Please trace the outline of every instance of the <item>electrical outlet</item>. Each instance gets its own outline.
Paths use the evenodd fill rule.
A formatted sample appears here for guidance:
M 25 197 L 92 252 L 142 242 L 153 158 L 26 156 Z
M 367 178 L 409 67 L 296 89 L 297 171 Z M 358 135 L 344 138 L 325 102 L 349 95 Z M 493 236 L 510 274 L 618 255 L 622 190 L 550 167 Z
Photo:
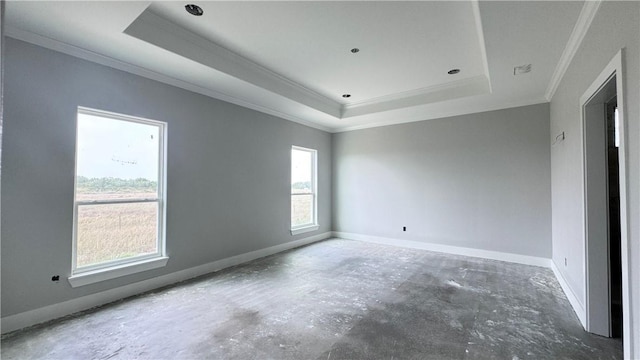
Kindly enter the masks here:
M 406 231 L 406 226 L 404 226 L 403 229 L 403 231 L 407 232 Z

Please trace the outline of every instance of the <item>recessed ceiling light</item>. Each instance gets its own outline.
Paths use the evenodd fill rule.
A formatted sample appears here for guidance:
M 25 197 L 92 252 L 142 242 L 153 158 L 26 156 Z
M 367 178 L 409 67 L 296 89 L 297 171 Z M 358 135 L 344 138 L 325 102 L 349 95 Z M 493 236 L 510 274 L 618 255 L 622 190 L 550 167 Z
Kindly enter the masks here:
M 349 98 L 352 96 L 349 94 L 343 94 L 342 97 L 345 98 Z
M 532 70 L 532 65 L 530 64 L 525 64 L 527 65 L 523 65 L 514 67 L 514 75 L 519 75 L 523 74 L 528 73 Z
M 186 4 L 185 7 L 186 11 L 192 15 L 197 16 L 201 16 L 203 15 L 203 11 L 202 8 L 197 5 L 193 4 Z
M 460 69 L 451 69 L 453 70 L 449 70 L 448 73 L 450 75 L 452 75 L 460 73 Z
M 352 54 L 353 52 L 354 54 L 359 52 L 361 50 L 357 48 L 353 48 L 350 50 Z

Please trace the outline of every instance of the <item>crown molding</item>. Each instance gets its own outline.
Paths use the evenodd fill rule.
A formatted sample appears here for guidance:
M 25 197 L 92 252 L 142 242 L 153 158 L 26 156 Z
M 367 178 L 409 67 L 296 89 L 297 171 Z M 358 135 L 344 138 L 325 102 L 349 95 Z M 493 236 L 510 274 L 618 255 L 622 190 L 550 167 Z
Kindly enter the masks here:
M 244 81 L 283 99 L 295 102 L 311 111 L 318 111 L 337 120 L 364 116 L 378 112 L 388 112 L 388 119 L 357 125 L 323 125 L 306 119 L 296 112 L 286 113 L 271 107 L 268 103 L 248 100 L 242 96 L 237 97 L 202 85 L 172 77 L 152 70 L 91 51 L 86 49 L 14 27 L 7 27 L 7 36 L 79 58 L 150 79 L 297 123 L 331 133 L 340 132 L 462 115 L 478 112 L 489 111 L 548 102 L 548 98 L 539 98 L 510 103 L 499 104 L 495 101 L 480 105 L 476 104 L 456 106 L 455 109 L 431 111 L 429 104 L 480 94 L 487 94 L 492 91 L 488 73 L 443 84 L 397 93 L 353 103 L 341 105 L 298 84 L 242 57 L 173 23 L 165 26 L 168 21 L 152 13 L 147 13 L 145 26 L 141 27 L 145 36 L 151 32 L 158 31 L 151 43 L 167 41 L 178 47 L 178 52 L 171 51 L 182 56 L 181 50 L 188 49 L 201 59 L 211 56 L 217 57 L 212 61 L 220 61 L 234 67 L 227 71 L 205 64 L 214 71 L 219 71 Z M 585 4 L 571 37 L 575 52 L 586 31 L 598 7 Z M 476 25 L 481 28 L 480 17 L 477 0 L 473 0 Z M 243 76 L 255 76 L 267 84 L 263 86 L 245 80 Z M 479 32 L 479 40 L 486 66 L 486 53 L 484 45 L 483 34 Z M 131 35 L 135 21 L 124 32 Z M 248 68 L 250 75 L 236 75 Z M 169 32 L 172 39 L 167 40 L 162 38 Z M 274 90 L 271 86 L 281 86 L 279 91 Z M 568 43 L 565 53 L 571 48 Z M 316 102 L 314 107 L 309 102 Z M 336 114 L 331 108 L 338 110 Z M 405 111 L 404 108 L 414 108 Z M 581 36 L 575 35 L 582 32 Z
M 478 76 L 470 77 L 441 84 L 400 92 L 382 96 L 349 103 L 342 106 L 344 110 L 350 110 L 362 107 L 384 103 L 422 95 L 432 93 L 463 87 L 475 83 L 480 80 L 487 80 L 483 74 Z
M 7 26 L 5 35 L 14 39 L 26 42 L 68 55 L 129 73 L 176 87 L 206 96 L 287 120 L 327 132 L 332 132 L 334 129 L 287 114 L 274 109 L 253 103 L 247 101 L 224 93 L 156 72 L 143 67 L 119 60 L 41 35 L 26 31 L 13 27 Z
M 343 104 L 341 110 L 341 119 L 402 108 L 423 105 L 446 100 L 450 100 L 462 97 L 492 93 L 492 89 L 481 17 L 479 6 L 479 0 L 472 0 L 471 4 L 478 37 L 478 43 L 480 50 L 482 59 L 484 74 L 464 79 L 417 89 L 392 94 L 351 103 Z
M 487 73 L 462 80 L 394 94 L 343 105 L 283 76 L 276 73 L 189 30 L 147 9 L 125 29 L 124 33 L 175 54 L 189 59 L 212 69 L 228 75 L 338 119 L 342 119 L 384 111 L 416 106 L 468 96 L 485 94 L 491 91 Z M 483 51 L 484 64 L 486 73 L 486 53 L 482 42 L 478 44 Z M 479 10 L 474 12 L 476 23 L 479 27 Z M 482 33 L 478 40 L 483 40 Z
M 549 102 L 552 99 L 562 79 L 579 48 L 601 4 L 602 0 L 587 0 L 584 4 L 571 34 L 559 61 L 550 80 L 549 84 L 545 93 L 545 97 Z
M 489 87 L 487 77 L 483 75 L 479 75 L 473 77 L 404 92 L 396 93 L 384 96 L 344 105 L 342 109 L 342 119 L 346 118 L 374 113 L 402 108 L 422 105 L 474 95 L 489 94 Z
M 488 61 L 485 42 L 483 29 L 479 6 L 479 0 L 473 0 L 471 4 L 472 6 L 474 18 L 476 26 L 476 30 L 478 35 L 478 40 L 480 48 L 483 64 L 484 71 L 488 84 L 489 93 L 492 93 L 491 79 L 488 65 Z
M 208 67 L 304 105 L 334 117 L 340 117 L 340 104 L 258 64 L 215 43 L 176 24 L 154 13 L 147 9 L 124 30 L 126 34 L 180 56 L 184 57 Z
M 445 118 L 472 114 L 506 109 L 534 105 L 548 103 L 547 99 L 536 99 L 512 102 L 501 104 L 492 104 L 455 107 L 455 110 L 436 112 L 431 112 L 423 111 L 422 113 L 429 115 L 421 116 L 418 120 L 414 117 L 408 118 L 401 120 L 379 121 L 379 122 L 336 128 L 331 132 L 336 133 L 353 131 L 379 127 L 396 125 Z

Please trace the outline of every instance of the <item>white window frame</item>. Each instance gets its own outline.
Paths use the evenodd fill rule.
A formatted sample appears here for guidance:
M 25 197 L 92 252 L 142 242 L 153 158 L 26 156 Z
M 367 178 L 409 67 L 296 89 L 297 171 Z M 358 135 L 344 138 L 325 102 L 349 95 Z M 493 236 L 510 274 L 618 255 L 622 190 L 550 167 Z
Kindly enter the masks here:
M 165 266 L 168 260 L 166 253 L 165 229 L 166 211 L 166 190 L 165 186 L 166 180 L 166 154 L 167 124 L 164 122 L 82 107 L 78 107 L 77 114 L 90 115 L 115 120 L 156 126 L 159 130 L 158 169 L 158 192 L 157 199 L 140 198 L 136 199 L 98 200 L 80 201 L 76 200 L 77 182 L 78 134 L 77 117 L 76 121 L 76 151 L 75 155 L 76 167 L 74 173 L 74 205 L 73 228 L 72 263 L 71 275 L 68 279 L 72 287 L 81 286 L 132 274 Z M 77 241 L 78 211 L 80 206 L 119 204 L 146 203 L 153 202 L 158 204 L 157 233 L 157 253 L 146 254 L 123 259 L 119 259 L 81 267 L 77 267 Z
M 294 150 L 309 152 L 311 155 L 312 160 L 311 178 L 311 188 L 313 203 L 313 208 L 312 223 L 295 226 L 291 225 L 290 230 L 292 235 L 295 235 L 318 230 L 319 229 L 317 209 L 318 200 L 317 187 L 317 162 L 318 154 L 317 150 L 294 145 L 291 147 L 290 158 L 290 181 L 291 181 L 293 166 L 293 161 L 292 159 Z M 291 204 L 293 196 L 304 195 L 309 195 L 307 194 L 295 194 L 291 193 L 289 208 L 291 209 Z M 289 220 L 291 221 L 292 214 L 290 212 Z

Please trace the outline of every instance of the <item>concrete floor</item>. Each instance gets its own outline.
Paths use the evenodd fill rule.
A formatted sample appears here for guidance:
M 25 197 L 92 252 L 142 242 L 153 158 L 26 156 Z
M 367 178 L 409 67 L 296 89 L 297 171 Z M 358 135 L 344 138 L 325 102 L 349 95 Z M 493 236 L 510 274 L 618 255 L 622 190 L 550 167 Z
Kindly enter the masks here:
M 544 268 L 351 241 L 333 239 L 255 261 L 194 280 L 35 327 L 3 336 L 1 359 L 323 359 L 599 359 L 622 359 L 621 342 L 596 336 L 584 332 L 552 272 Z

